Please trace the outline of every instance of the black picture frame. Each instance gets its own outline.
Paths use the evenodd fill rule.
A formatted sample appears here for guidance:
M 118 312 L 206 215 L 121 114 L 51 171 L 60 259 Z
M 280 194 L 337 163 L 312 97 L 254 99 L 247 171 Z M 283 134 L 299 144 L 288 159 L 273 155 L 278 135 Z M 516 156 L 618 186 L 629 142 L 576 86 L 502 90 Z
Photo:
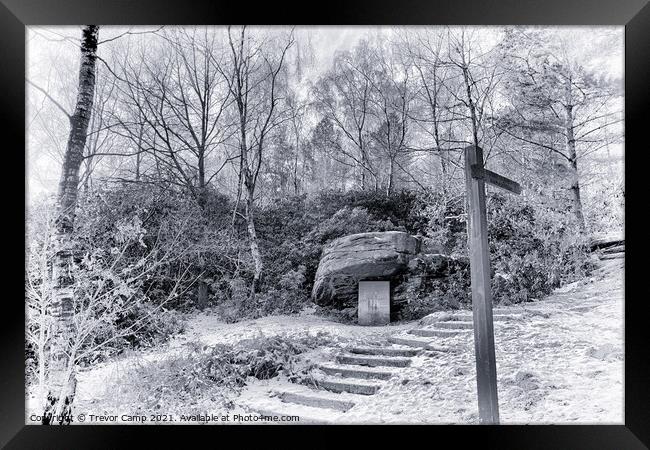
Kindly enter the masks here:
M 106 426 L 49 427 L 24 425 L 24 286 L 18 273 L 20 250 L 5 256 L 2 285 L 13 289 L 3 289 L 2 360 L 0 371 L 0 444 L 10 448 L 128 448 L 143 437 L 149 448 L 161 443 L 188 446 L 200 445 L 199 434 L 211 447 L 237 444 L 224 439 L 225 432 L 240 440 L 238 445 L 250 447 L 250 438 L 263 436 L 272 447 L 294 442 L 302 446 L 317 444 L 341 445 L 337 431 L 360 433 L 365 445 L 381 440 L 386 433 L 395 433 L 398 440 L 408 436 L 407 445 L 436 445 L 449 438 L 464 445 L 471 436 L 484 448 L 593 448 L 624 449 L 647 448 L 650 444 L 650 374 L 648 367 L 650 341 L 647 306 L 650 290 L 643 274 L 648 238 L 643 236 L 648 224 L 644 216 L 648 193 L 646 160 L 649 149 L 646 129 L 650 123 L 650 5 L 647 0 L 482 0 L 413 1 L 409 2 L 333 1 L 310 5 L 270 2 L 263 3 L 198 0 L 137 0 L 0 0 L 0 123 L 5 127 L 0 139 L 4 164 L 5 205 L 25 210 L 25 197 L 15 192 L 21 183 L 10 181 L 7 175 L 20 177 L 19 166 L 26 170 L 25 155 L 20 153 L 25 147 L 25 25 L 65 25 L 94 23 L 102 25 L 217 24 L 235 23 L 262 24 L 423 25 L 428 24 L 498 25 L 513 24 L 558 25 L 625 25 L 625 119 L 626 141 L 625 172 L 628 196 L 625 213 L 626 254 L 625 285 L 625 425 L 586 426 L 582 425 L 483 426 L 387 427 L 274 427 Z M 4 222 L 16 227 L 3 233 L 5 245 L 24 234 L 24 215 L 6 212 Z M 276 437 L 278 432 L 301 433 L 301 438 Z

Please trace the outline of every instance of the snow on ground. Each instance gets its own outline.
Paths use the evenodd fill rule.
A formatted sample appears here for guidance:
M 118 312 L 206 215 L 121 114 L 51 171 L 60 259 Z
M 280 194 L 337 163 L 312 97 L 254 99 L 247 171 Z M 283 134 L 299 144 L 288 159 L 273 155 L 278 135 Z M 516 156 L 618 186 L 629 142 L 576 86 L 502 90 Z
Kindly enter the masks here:
M 333 322 L 325 317 L 308 314 L 292 316 L 281 315 L 277 316 L 271 316 L 229 324 L 222 322 L 216 314 L 198 314 L 189 319 L 188 331 L 178 337 L 179 340 L 188 342 L 193 341 L 211 346 L 217 344 L 228 344 L 262 335 L 269 336 L 282 334 L 289 336 L 307 333 L 315 335 L 321 331 L 342 339 L 353 339 L 386 336 L 409 328 L 413 325 L 407 323 L 387 326 L 371 327 L 352 325 Z
M 623 275 L 621 262 L 607 262 L 586 284 L 523 307 L 500 308 L 505 312 L 522 313 L 520 319 L 495 323 L 495 339 L 501 424 L 555 423 L 606 424 L 623 423 L 624 380 L 623 299 Z M 475 366 L 472 336 L 453 338 L 465 351 L 458 354 L 443 353 L 434 358 L 418 357 L 411 367 L 401 372 L 398 382 L 390 382 L 374 396 L 372 408 L 386 414 L 378 421 L 404 423 L 477 423 Z M 353 408 L 349 413 L 358 415 L 361 420 L 372 419 L 371 409 L 357 411 Z
M 545 424 L 552 423 L 611 424 L 624 422 L 623 408 L 624 392 L 622 272 L 619 268 L 598 281 L 596 277 L 606 275 L 602 271 L 593 278 L 594 282 L 579 287 L 573 292 L 558 294 L 524 308 L 516 307 L 502 309 L 523 313 L 519 319 L 495 323 L 495 339 L 501 424 Z M 418 357 L 411 367 L 401 372 L 397 381 L 392 380 L 373 397 L 372 408 L 352 409 L 347 414 L 357 415 L 360 421 L 407 423 L 477 423 L 476 384 L 472 336 L 454 338 L 462 352 L 458 354 L 442 353 L 437 357 Z M 372 420 L 373 410 L 382 411 L 383 417 Z M 577 305 L 584 306 L 584 310 L 570 310 Z
M 623 407 L 624 342 L 623 337 L 623 274 L 621 261 L 607 261 L 590 279 L 570 285 L 541 301 L 507 308 L 499 308 L 500 313 L 512 314 L 514 319 L 495 323 L 495 331 L 500 417 L 502 424 L 548 424 L 552 423 L 595 424 L 619 424 L 624 422 Z M 396 370 L 397 376 L 383 383 L 378 393 L 372 396 L 356 396 L 357 404 L 344 414 L 329 413 L 321 416 L 326 420 L 344 423 L 421 423 L 478 423 L 473 340 L 471 336 L 440 338 L 440 344 L 456 348 L 456 352 L 440 353 L 436 356 L 417 356 L 410 367 Z M 241 397 L 248 399 L 262 396 L 270 391 L 291 389 L 291 385 L 284 380 L 271 380 L 263 383 L 254 383 Z M 297 415 L 301 408 L 295 406 L 294 410 Z
M 75 400 L 75 409 L 76 413 L 92 414 L 139 413 L 140 409 L 131 407 L 135 402 L 127 397 L 137 390 L 138 384 L 148 381 L 134 379 L 133 372 L 148 364 L 170 361 L 187 353 L 190 345 L 212 346 L 218 344 L 231 344 L 247 339 L 263 336 L 269 337 L 277 335 L 296 336 L 307 334 L 329 333 L 338 342 L 380 339 L 396 332 L 403 331 L 413 325 L 404 324 L 376 327 L 364 327 L 333 322 L 324 317 L 311 314 L 269 316 L 230 324 L 222 321 L 217 314 L 208 311 L 203 313 L 195 313 L 189 317 L 185 333 L 176 336 L 167 344 L 153 349 L 142 351 L 128 351 L 108 361 L 78 372 L 77 392 Z M 30 392 L 27 397 L 26 412 L 27 419 L 31 414 L 38 414 L 42 409 L 40 402 L 41 395 L 36 392 Z M 333 348 L 328 348 L 304 355 L 314 361 L 331 354 Z M 193 408 L 197 409 L 202 404 L 205 412 L 210 410 L 210 398 L 201 398 Z
M 534 424 L 557 423 L 606 424 L 623 423 L 623 354 L 623 264 L 621 260 L 605 261 L 590 279 L 564 287 L 542 301 L 498 309 L 517 316 L 511 320 L 495 323 L 495 335 L 501 424 Z M 324 332 L 336 337 L 335 347 L 318 349 L 304 356 L 311 362 L 330 358 L 348 343 L 382 343 L 387 336 L 417 327 L 416 322 L 380 327 L 366 327 L 336 323 L 310 313 L 293 316 L 272 316 L 230 324 L 220 321 L 216 314 L 204 313 L 189 317 L 187 331 L 165 345 L 153 350 L 128 352 L 115 359 L 79 373 L 75 413 L 101 413 L 110 409 L 107 405 L 129 405 L 129 399 L 119 397 L 128 391 L 124 382 L 148 382 L 126 376 L 132 369 L 186 354 L 190 345 L 197 343 L 209 346 L 234 342 L 258 336 L 315 334 Z M 456 352 L 442 352 L 435 356 L 415 356 L 411 367 L 395 370 L 396 376 L 384 382 L 378 393 L 371 396 L 356 396 L 357 404 L 344 415 L 343 423 L 477 423 L 477 409 L 473 341 L 471 335 L 466 337 L 438 338 L 441 344 L 456 348 Z M 250 380 L 240 399 L 267 396 L 269 391 L 295 386 L 282 377 L 266 381 Z M 194 409 L 212 413 L 215 396 L 192 400 Z M 32 395 L 28 400 L 28 412 L 40 410 Z M 237 398 L 233 398 L 234 412 L 242 411 Z M 338 420 L 342 415 L 330 414 L 328 418 Z M 302 407 L 295 405 L 294 412 L 298 415 Z

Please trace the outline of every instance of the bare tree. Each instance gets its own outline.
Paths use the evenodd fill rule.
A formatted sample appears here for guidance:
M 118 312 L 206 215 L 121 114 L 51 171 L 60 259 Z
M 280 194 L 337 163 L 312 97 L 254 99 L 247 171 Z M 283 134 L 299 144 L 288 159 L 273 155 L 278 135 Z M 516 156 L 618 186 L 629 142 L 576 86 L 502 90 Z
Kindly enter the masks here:
M 205 210 L 209 185 L 236 156 L 228 156 L 226 143 L 234 128 L 225 113 L 232 100 L 226 81 L 215 64 L 217 57 L 215 53 L 219 45 L 217 33 L 204 27 L 189 29 L 178 29 L 157 34 L 165 43 L 165 47 L 161 52 L 159 62 L 150 62 L 143 57 L 138 65 L 130 61 L 128 52 L 119 75 L 127 107 L 125 116 L 116 118 L 124 134 L 135 146 L 135 176 L 139 182 L 142 155 L 148 154 L 154 158 L 159 173 L 158 182 L 162 178 L 171 184 L 186 189 L 191 193 L 201 210 Z M 203 308 L 207 304 L 208 290 L 207 284 L 202 278 L 197 285 L 198 307 Z M 205 256 L 201 252 L 197 256 L 199 270 L 203 270 Z M 150 46 L 149 39 L 144 44 Z
M 143 149 L 153 156 L 170 183 L 189 190 L 201 208 L 205 206 L 207 187 L 219 174 L 231 158 L 225 155 L 225 142 L 233 132 L 225 112 L 231 101 L 230 93 L 222 76 L 214 64 L 217 35 L 206 28 L 190 30 L 177 30 L 157 34 L 167 43 L 156 62 L 147 61 L 143 53 L 138 63 L 134 63 L 128 52 L 118 75 L 122 81 L 121 86 L 130 113 L 124 118 L 117 118 L 127 136 L 138 145 L 135 155 L 141 155 Z M 218 150 L 221 158 L 210 164 Z M 145 41 L 146 49 L 151 44 Z
M 303 130 L 304 126 L 305 106 L 299 102 L 295 95 L 287 97 L 287 105 L 291 111 L 291 133 L 293 136 L 293 160 L 292 162 L 293 194 L 298 195 L 303 187 L 303 176 L 305 168 L 304 157 Z M 303 158 L 302 165 L 300 160 L 302 155 Z
M 413 92 L 411 88 L 410 67 L 393 54 L 390 48 L 381 48 L 376 50 L 373 60 L 376 61 L 375 69 L 369 78 L 372 88 L 371 102 L 372 104 L 371 113 L 376 118 L 377 128 L 370 134 L 379 148 L 378 154 L 387 160 L 387 171 L 385 187 L 387 195 L 391 194 L 395 187 L 396 173 L 398 168 L 405 173 L 409 173 L 404 166 L 407 161 L 410 125 L 410 111 L 413 101 Z
M 454 130 L 461 119 L 457 111 L 458 103 L 451 94 L 454 85 L 453 70 L 445 54 L 446 33 L 442 30 L 419 30 L 402 33 L 399 44 L 403 47 L 403 53 L 409 56 L 409 61 L 413 68 L 416 81 L 419 86 L 415 91 L 414 105 L 410 109 L 409 117 L 422 136 L 419 147 L 410 146 L 410 150 L 419 153 L 424 152 L 435 156 L 439 163 L 440 174 L 439 181 L 443 196 L 447 197 L 455 163 L 451 155 L 459 146 L 454 139 Z
M 344 142 L 335 142 L 337 151 L 341 155 L 336 159 L 341 163 L 355 166 L 360 172 L 362 190 L 368 187 L 368 174 L 373 178 L 375 191 L 378 187 L 379 179 L 370 157 L 368 143 L 370 139 L 371 101 L 372 82 L 371 78 L 370 47 L 367 41 L 363 41 L 351 52 L 343 52 L 338 54 L 330 71 L 326 73 L 316 86 L 314 92 L 316 100 L 315 105 L 319 112 L 329 120 L 341 134 L 345 138 Z
M 108 164 L 101 164 L 106 160 L 106 155 L 110 155 L 113 150 L 117 136 L 111 131 L 110 119 L 117 107 L 118 98 L 114 95 L 116 83 L 116 79 L 109 73 L 98 69 L 96 76 L 95 97 L 90 121 L 80 179 L 80 187 L 84 192 L 88 192 L 92 185 L 93 175 L 101 168 L 111 169 Z
M 47 393 L 46 377 L 47 351 L 50 342 L 51 318 L 48 310 L 51 306 L 52 286 L 51 270 L 55 229 L 54 224 L 54 211 L 50 208 L 31 208 L 29 212 L 29 226 L 26 263 L 26 289 L 27 319 L 26 337 L 33 350 L 38 363 L 36 370 L 39 389 L 37 398 L 44 398 Z
M 228 82 L 229 89 L 233 99 L 238 120 L 239 176 L 237 204 L 243 192 L 244 196 L 244 217 L 249 238 L 251 254 L 254 265 L 254 274 L 252 288 L 252 296 L 259 290 L 263 274 L 263 264 L 255 225 L 254 214 L 255 192 L 266 149 L 268 137 L 276 127 L 291 117 L 286 108 L 282 108 L 283 94 L 279 76 L 284 64 L 287 52 L 294 42 L 293 33 L 286 38 L 285 42 L 276 47 L 272 43 L 256 40 L 248 31 L 244 25 L 235 36 L 230 26 L 227 31 L 230 57 L 227 65 L 215 59 L 215 63 Z
M 47 384 L 49 389 L 43 416 L 43 424 L 66 424 L 71 422 L 71 410 L 76 388 L 76 381 L 74 361 L 71 357 L 69 341 L 74 327 L 74 282 L 68 269 L 73 253 L 73 245 L 71 237 L 74 229 L 74 218 L 77 201 L 79 181 L 79 171 L 82 162 L 94 97 L 97 52 L 98 26 L 89 25 L 82 28 L 81 49 L 77 100 L 74 112 L 70 117 L 70 133 L 62 170 L 57 198 L 56 231 L 54 238 L 55 254 L 53 265 L 53 278 L 51 312 L 52 319 L 51 346 L 48 380 Z
M 485 131 L 486 121 L 490 114 L 490 102 L 498 86 L 500 74 L 498 66 L 491 58 L 492 50 L 483 51 L 477 44 L 477 39 L 463 27 L 458 30 L 449 28 L 447 40 L 449 64 L 459 73 L 462 81 L 458 90 L 451 90 L 452 95 L 466 109 L 465 118 L 469 125 L 469 132 L 470 138 L 465 141 L 476 146 L 485 146 L 486 135 Z

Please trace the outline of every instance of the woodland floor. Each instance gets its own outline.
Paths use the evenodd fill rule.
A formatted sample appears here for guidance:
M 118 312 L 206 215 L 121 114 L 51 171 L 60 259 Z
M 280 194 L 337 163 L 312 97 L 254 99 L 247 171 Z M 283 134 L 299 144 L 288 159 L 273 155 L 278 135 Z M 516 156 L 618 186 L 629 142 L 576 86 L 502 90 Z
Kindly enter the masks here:
M 517 318 L 495 326 L 495 338 L 501 423 L 506 424 L 619 424 L 624 422 L 624 375 L 623 260 L 601 261 L 601 267 L 588 279 L 568 285 L 539 301 L 500 309 L 511 311 Z M 126 353 L 115 359 L 79 373 L 75 414 L 221 414 L 242 412 L 240 399 L 264 399 L 271 390 L 291 386 L 283 376 L 261 382 L 252 378 L 240 394 L 222 398 L 215 389 L 184 403 L 154 406 L 144 398 L 132 398 L 139 384 L 158 381 L 134 378 L 137 369 L 186 354 L 190 346 L 232 343 L 259 335 L 296 335 L 329 333 L 336 343 L 303 355 L 309 363 L 325 360 L 349 344 L 373 344 L 393 334 L 415 328 L 418 322 L 403 323 L 384 327 L 366 327 L 336 323 L 308 312 L 297 316 L 273 316 L 231 324 L 222 323 L 217 315 L 207 312 L 189 317 L 187 331 L 163 346 L 152 350 Z M 465 336 L 452 342 L 460 352 L 441 354 L 435 357 L 415 356 L 410 367 L 401 368 L 375 395 L 366 396 L 345 414 L 345 423 L 477 423 L 476 388 L 473 341 Z M 28 415 L 38 410 L 34 395 L 27 398 Z

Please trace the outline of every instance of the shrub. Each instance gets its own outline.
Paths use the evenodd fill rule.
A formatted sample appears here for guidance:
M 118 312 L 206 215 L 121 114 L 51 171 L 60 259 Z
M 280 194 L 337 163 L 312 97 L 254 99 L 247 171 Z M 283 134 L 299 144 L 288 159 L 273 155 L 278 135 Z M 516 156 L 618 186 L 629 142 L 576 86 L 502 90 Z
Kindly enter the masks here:
M 366 209 L 358 206 L 353 208 L 348 207 L 344 207 L 339 210 L 331 217 L 327 219 L 312 230 L 308 236 L 307 239 L 324 245 L 340 237 L 352 234 L 373 231 L 388 231 L 395 230 L 404 231 L 404 228 L 396 225 L 388 219 L 377 219 Z
M 289 376 L 294 374 L 298 355 L 319 346 L 332 343 L 332 339 L 323 333 L 315 337 L 307 335 L 292 338 L 282 335 L 245 340 L 240 342 L 236 346 L 218 345 L 208 350 L 203 356 L 198 358 L 195 372 L 206 379 L 219 385 L 226 385 L 230 387 L 239 387 L 245 385 L 247 378 L 252 377 L 263 380 L 272 378 L 282 373 Z
M 496 302 L 517 303 L 547 295 L 555 288 L 588 275 L 593 268 L 589 253 L 587 236 L 581 232 L 572 215 L 548 209 L 540 211 L 520 199 L 496 195 L 492 195 L 489 219 L 489 236 L 493 275 L 493 296 Z
M 335 322 L 349 324 L 356 323 L 358 318 L 358 308 L 354 307 L 345 308 L 341 310 L 336 309 L 328 307 L 316 306 L 315 310 L 315 314 L 325 317 Z
M 170 252 L 175 256 L 174 263 L 163 265 L 147 279 L 145 289 L 152 304 L 160 302 L 178 281 L 179 270 L 187 271 L 187 282 L 178 287 L 186 294 L 176 299 L 170 306 L 176 309 L 188 309 L 196 305 L 197 277 L 201 274 L 201 279 L 210 281 L 227 277 L 238 270 L 245 275 L 250 268 L 247 258 L 238 258 L 239 253 L 246 255 L 246 241 L 231 232 L 232 203 L 228 198 L 210 190 L 206 192 L 204 205 L 200 208 L 196 200 L 188 191 L 137 184 L 101 189 L 81 198 L 78 212 L 76 233 L 79 251 L 83 252 L 98 249 L 110 249 L 114 244 L 112 229 L 118 222 L 138 220 L 143 230 L 142 246 L 134 246 L 126 256 L 127 264 L 147 254 L 148 249 L 155 244 L 161 253 Z
M 155 245 L 160 253 L 171 252 L 174 260 L 159 265 L 135 285 L 129 285 L 119 298 L 138 298 L 138 307 L 126 315 L 110 317 L 95 333 L 105 338 L 130 326 L 143 314 L 164 302 L 168 310 L 184 311 L 196 306 L 197 278 L 208 284 L 208 306 L 213 306 L 226 322 L 264 315 L 297 313 L 310 302 L 311 291 L 323 247 L 336 238 L 359 232 L 401 230 L 419 236 L 428 250 L 460 257 L 467 255 L 464 207 L 464 196 L 445 197 L 439 193 L 404 191 L 389 194 L 370 191 L 326 191 L 282 199 L 254 210 L 264 269 L 261 291 L 253 298 L 250 293 L 253 268 L 245 225 L 239 218 L 232 227 L 232 202 L 215 192 L 207 192 L 202 209 L 187 191 L 129 184 L 99 190 L 81 198 L 75 234 L 78 249 L 77 262 L 80 266 L 96 264 L 99 269 L 94 272 L 86 267 L 88 287 L 100 277 L 110 278 L 113 288 L 128 279 L 128 273 L 149 255 Z M 553 288 L 586 275 L 591 268 L 587 256 L 586 239 L 572 222 L 572 215 L 533 203 L 534 199 L 488 193 L 489 231 L 493 273 L 493 293 L 496 302 L 520 302 L 546 294 Z M 440 308 L 468 305 L 469 277 L 468 271 L 461 271 L 443 279 L 404 278 L 401 290 L 409 300 L 400 314 L 400 318 L 415 318 Z M 148 346 L 165 339 L 178 328 L 169 317 L 165 319 L 169 326 L 153 321 L 138 333 L 114 341 L 110 353 L 121 347 Z M 132 240 L 113 273 L 97 273 L 106 268 L 112 249 L 119 247 L 124 235 Z M 333 315 L 334 320 L 349 321 L 355 313 Z M 168 298 L 175 286 L 184 294 Z M 37 289 L 41 282 L 38 275 L 31 278 Z M 40 243 L 47 253 L 52 251 L 48 243 Z M 186 278 L 179 281 L 179 273 L 186 273 Z M 30 224 L 34 236 L 40 232 Z
M 246 311 L 246 307 L 249 299 L 250 292 L 245 280 L 239 277 L 235 277 L 219 284 L 226 288 L 217 292 L 219 300 L 216 309 L 217 312 L 224 321 L 228 323 L 233 323 L 244 317 L 249 316 Z
M 152 347 L 160 343 L 166 342 L 175 335 L 184 332 L 186 328 L 186 324 L 183 313 L 175 310 L 162 308 L 159 310 L 155 310 L 153 305 L 144 303 L 134 310 L 128 317 L 125 317 L 120 325 L 126 327 L 146 316 L 149 320 L 143 321 L 141 326 L 137 326 L 135 332 L 123 338 L 133 347 Z
M 405 298 L 405 302 L 400 304 L 395 317 L 401 320 L 416 320 L 437 311 L 465 307 L 471 304 L 469 266 L 456 268 L 443 278 L 426 279 L 426 277 L 409 277 L 399 286 L 397 295 Z
M 262 336 L 246 340 L 230 345 L 217 345 L 213 347 L 202 347 L 196 344 L 189 354 L 178 355 L 140 365 L 125 373 L 120 381 L 118 389 L 124 398 L 128 399 L 129 405 L 142 410 L 160 410 L 168 412 L 180 409 L 186 412 L 198 403 L 228 406 L 228 402 L 248 382 L 250 377 L 262 380 L 273 378 L 281 374 L 292 377 L 301 373 L 301 354 L 318 347 L 332 344 L 336 341 L 329 335 L 321 332 L 315 335 L 306 334 L 295 336 Z M 119 408 L 125 408 L 120 400 Z
M 524 302 L 549 294 L 553 288 L 586 276 L 593 268 L 588 252 L 587 237 L 580 230 L 572 215 L 563 212 L 534 206 L 533 200 L 494 193 L 488 193 L 488 240 L 490 247 L 492 275 L 492 292 L 495 303 L 510 304 Z M 466 307 L 471 304 L 470 274 L 468 268 L 429 282 L 419 277 L 406 278 L 400 289 L 399 295 L 408 299 L 398 314 L 400 319 L 416 319 L 441 309 Z M 464 216 L 459 212 L 458 205 L 443 205 L 437 196 L 428 196 L 425 203 L 431 218 L 423 240 L 442 244 L 443 249 L 455 257 L 467 257 L 467 237 Z
M 324 191 L 308 197 L 303 195 L 281 201 L 260 211 L 258 232 L 262 238 L 267 277 L 258 314 L 294 312 L 308 302 L 323 247 L 336 238 L 355 233 L 373 231 L 400 230 L 419 235 L 425 247 L 459 258 L 467 257 L 467 239 L 463 196 L 446 198 L 435 192 L 397 192 L 388 196 L 384 193 L 357 191 L 345 192 Z M 584 239 L 565 212 L 549 210 L 533 203 L 535 199 L 525 199 L 490 192 L 488 196 L 489 232 L 493 273 L 493 293 L 496 302 L 521 302 L 544 295 L 559 284 L 584 276 L 590 270 Z M 471 301 L 469 270 L 460 270 L 443 278 L 428 280 L 404 278 L 400 288 L 404 297 L 409 298 L 397 317 L 414 319 L 439 309 L 469 306 Z M 346 322 L 354 320 L 355 314 L 329 313 L 320 311 L 335 320 Z M 284 276 L 302 281 L 291 287 L 282 282 Z
M 260 295 L 259 301 L 261 304 L 261 314 L 266 315 L 276 313 L 292 314 L 300 312 L 309 298 L 304 289 L 306 279 L 305 274 L 306 269 L 304 265 L 300 265 L 297 269 L 291 269 L 279 278 L 278 283 L 276 287 L 270 287 L 265 293 Z
M 184 274 L 177 271 L 170 273 L 170 266 L 183 267 L 178 261 L 183 251 L 177 247 L 179 241 L 167 241 L 163 238 L 151 240 L 151 230 L 146 229 L 140 215 L 120 217 L 112 215 L 115 211 L 103 212 L 104 206 L 98 205 L 105 199 L 97 194 L 93 199 L 82 203 L 73 236 L 76 251 L 69 267 L 74 280 L 75 312 L 75 345 L 77 362 L 87 364 L 102 360 L 129 347 L 148 346 L 167 340 L 169 336 L 183 330 L 181 315 L 169 306 L 176 306 L 182 286 L 189 281 Z M 34 336 L 32 344 L 39 345 L 35 357 L 39 359 L 45 350 L 43 335 L 49 332 L 48 322 L 51 318 L 47 312 L 51 302 L 52 274 L 48 267 L 53 256 L 52 238 L 53 222 L 46 219 L 52 216 L 54 205 L 41 205 L 41 210 L 49 213 L 34 218 L 28 237 L 29 249 L 26 288 L 30 336 Z M 110 192 L 109 198 L 117 192 Z M 112 216 L 113 222 L 107 223 Z

